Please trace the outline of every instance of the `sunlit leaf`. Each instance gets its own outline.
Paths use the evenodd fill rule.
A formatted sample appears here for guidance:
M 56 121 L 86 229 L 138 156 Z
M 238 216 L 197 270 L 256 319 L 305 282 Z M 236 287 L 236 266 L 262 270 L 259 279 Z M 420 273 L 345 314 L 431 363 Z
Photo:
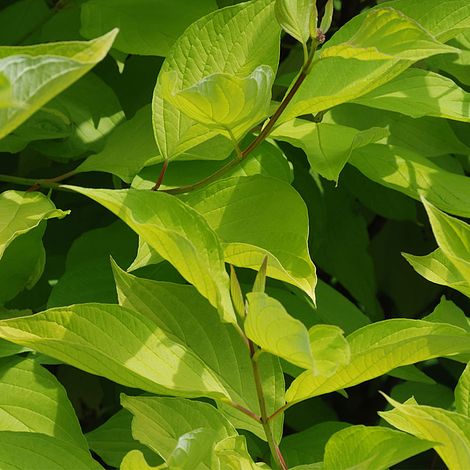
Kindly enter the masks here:
M 277 179 L 259 176 L 235 177 L 220 180 L 200 190 L 189 193 L 184 200 L 203 216 L 209 225 L 221 239 L 224 251 L 225 261 L 236 266 L 251 268 L 258 271 L 265 257 L 268 256 L 267 275 L 297 286 L 314 299 L 314 290 L 316 283 L 315 268 L 310 258 L 307 247 L 308 227 L 308 218 L 304 202 L 291 186 Z M 281 205 L 278 198 L 282 199 Z
M 210 396 L 222 398 L 228 396 L 225 388 L 220 381 L 197 356 L 181 344 L 176 342 L 146 316 L 116 305 L 98 304 L 80 304 L 72 307 L 51 309 L 36 315 L 0 321 L 0 337 L 55 358 L 88 372 L 106 377 L 124 385 L 156 393 L 189 396 Z
M 63 470 L 66 468 L 77 470 L 102 470 L 103 468 L 88 452 L 77 446 L 41 433 L 0 431 L 0 467 L 6 470 L 25 469 L 32 469 Z
M 294 120 L 285 123 L 276 128 L 272 135 L 276 139 L 285 141 L 304 150 L 308 158 L 312 169 L 329 180 L 338 181 L 339 175 L 352 153 L 354 149 L 382 140 L 390 134 L 386 128 L 375 127 L 362 131 L 349 127 L 325 123 L 318 124 L 306 121 Z
M 369 93 L 355 100 L 357 103 L 379 109 L 394 111 L 416 118 L 427 116 L 431 116 L 466 122 L 470 122 L 470 94 L 460 87 L 450 79 L 436 73 L 417 68 L 412 68 L 404 72 L 399 76 Z
M 421 439 L 431 441 L 435 450 L 449 468 L 467 468 L 470 464 L 470 420 L 468 416 L 434 407 L 418 405 L 413 398 L 402 404 L 386 396 L 387 401 L 393 406 L 393 410 L 379 413 L 388 423 L 400 429 Z
M 259 416 L 260 413 L 258 399 L 252 376 L 252 367 L 247 346 L 231 324 L 222 324 L 218 319 L 216 311 L 193 287 L 143 279 L 130 275 L 115 267 L 115 275 L 120 305 L 139 312 L 149 317 L 161 328 L 187 348 L 191 350 L 212 370 L 214 375 L 219 377 L 228 393 L 230 400 L 243 406 Z M 278 361 L 266 354 L 260 357 L 263 385 L 266 395 L 266 407 L 271 414 L 284 403 L 284 381 Z M 261 424 L 221 401 L 218 405 L 237 428 L 247 429 L 265 440 L 265 435 Z M 282 420 L 273 420 L 273 427 L 277 440 L 281 437 Z
M 351 350 L 351 359 L 349 363 L 339 368 L 332 377 L 315 377 L 307 371 L 303 373 L 295 380 L 287 391 L 286 398 L 288 402 L 295 402 L 355 385 L 379 376 L 397 367 L 414 363 L 440 356 L 449 356 L 470 351 L 470 334 L 463 329 L 446 324 L 440 324 L 417 320 L 399 319 L 392 319 L 371 324 L 356 331 L 347 337 Z
M 0 258 L 2 257 L 7 247 L 19 236 L 38 226 L 41 221 L 56 217 L 61 218 L 67 215 L 69 211 L 64 211 L 56 209 L 52 201 L 41 193 L 37 192 L 23 192 L 10 190 L 0 194 Z
M 22 105 L 0 109 L 0 139 L 11 132 L 42 106 L 78 79 L 104 58 L 111 46 L 118 31 L 114 30 L 101 37 L 88 42 L 69 42 L 28 46 L 0 46 L 0 71 L 12 84 L 12 92 L 14 99 Z
M 357 425 L 341 430 L 332 436 L 326 445 L 324 459 L 324 470 L 350 470 L 354 469 L 375 470 L 385 470 L 394 465 L 415 455 L 432 448 L 432 443 L 417 438 L 405 433 L 383 427 Z
M 63 387 L 53 375 L 33 360 L 18 357 L 0 360 L 0 374 L 2 378 L 0 382 L 0 394 L 2 398 L 0 409 L 0 426 L 3 431 L 28 432 L 44 434 L 73 445 L 87 451 L 88 447 L 71 404 Z
M 438 41 L 416 21 L 408 17 L 398 10 L 388 7 L 382 7 L 370 11 L 357 31 L 348 41 L 327 48 L 321 54 L 321 58 L 336 57 L 352 58 L 360 60 L 378 60 L 397 59 L 417 61 L 436 54 L 458 52 L 456 48 L 443 44 Z
M 241 78 L 227 73 L 215 73 L 204 78 L 192 86 L 176 92 L 174 86 L 177 82 L 176 71 L 161 75 L 160 81 L 164 100 L 169 102 L 185 115 L 211 129 L 215 129 L 230 138 L 238 141 L 247 131 L 268 116 L 271 97 L 271 89 L 274 78 L 273 71 L 269 66 L 261 65 L 254 70 L 250 75 Z
M 419 201 L 421 195 L 440 209 L 455 215 L 466 217 L 470 217 L 470 181 L 468 177 L 456 174 L 443 169 L 430 160 L 413 151 L 397 146 L 390 146 L 379 144 L 373 144 L 357 149 L 353 153 L 349 162 L 370 179 L 389 188 L 399 191 Z
M 316 29 L 317 17 L 316 0 L 276 0 L 275 11 L 277 20 L 278 20 L 281 26 L 288 34 L 296 39 L 301 43 L 306 44 L 310 38 L 311 31 Z
M 248 76 L 260 65 L 269 66 L 275 73 L 278 65 L 280 28 L 274 16 L 274 3 L 270 0 L 260 0 L 252 2 L 247 2 L 217 11 L 208 15 L 190 26 L 175 44 L 162 67 L 154 94 L 153 107 L 154 126 L 158 145 L 161 153 L 166 159 L 172 158 L 202 142 L 214 137 L 215 132 L 197 124 L 183 114 L 163 97 L 163 84 L 161 78 L 171 71 L 177 72 L 173 90 L 178 92 L 196 85 L 201 80 L 213 74 L 228 74 L 244 77 Z M 255 49 L 250 44 L 258 44 Z M 197 61 L 192 59 L 197 56 Z
M 224 266 L 222 248 L 216 234 L 196 211 L 176 198 L 164 193 L 138 190 L 117 190 L 89 189 L 71 186 L 65 186 L 98 202 L 119 217 L 164 258 L 166 259 L 214 305 L 218 307 L 223 321 L 236 322 L 229 291 L 229 279 Z

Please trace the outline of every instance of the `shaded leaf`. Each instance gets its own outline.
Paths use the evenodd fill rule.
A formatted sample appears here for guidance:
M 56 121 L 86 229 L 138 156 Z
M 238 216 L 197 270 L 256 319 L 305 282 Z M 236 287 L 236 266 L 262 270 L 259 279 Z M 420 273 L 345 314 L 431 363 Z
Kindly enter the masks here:
M 125 0 L 88 0 L 81 7 L 81 34 L 87 38 L 95 37 L 115 27 L 119 27 L 120 31 L 115 43 L 114 47 L 121 51 L 129 54 L 165 56 L 169 51 L 171 46 L 189 25 L 201 17 L 213 11 L 216 7 L 215 0 L 200 0 L 196 2 L 188 0 Z

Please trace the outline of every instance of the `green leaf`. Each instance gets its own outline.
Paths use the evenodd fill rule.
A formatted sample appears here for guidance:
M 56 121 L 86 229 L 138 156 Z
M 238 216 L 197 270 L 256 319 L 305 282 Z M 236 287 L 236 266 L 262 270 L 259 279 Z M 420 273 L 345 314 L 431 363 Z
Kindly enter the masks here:
M 419 274 L 428 280 L 439 285 L 448 286 L 462 293 L 470 298 L 470 283 L 467 281 L 456 267 L 448 258 L 440 248 L 425 256 L 417 256 L 406 253 L 402 253 L 404 257 Z
M 78 470 L 103 470 L 103 468 L 92 458 L 88 452 L 72 444 L 41 433 L 20 432 L 0 431 L 0 467 L 5 470 L 31 469 L 63 470 L 67 468 Z
M 232 302 L 235 310 L 237 314 L 240 319 L 245 319 L 245 304 L 242 291 L 234 267 L 230 264 L 230 287 Z
M 463 311 L 453 302 L 448 300 L 442 295 L 440 302 L 435 308 L 432 313 L 424 317 L 423 316 L 423 320 L 430 321 L 437 323 L 447 323 L 458 327 L 470 332 L 470 324 L 468 319 Z
M 122 395 L 121 400 L 123 406 L 133 414 L 132 429 L 133 437 L 157 453 L 166 461 L 170 460 L 180 437 L 195 430 L 200 428 L 212 430 L 209 442 L 210 446 L 223 439 L 237 434 L 233 427 L 216 408 L 206 403 L 176 398 L 146 397 L 133 397 Z M 211 454 L 208 454 L 198 467 L 194 466 L 193 468 L 210 469 Z
M 210 457 L 213 445 L 214 432 L 209 428 L 199 428 L 184 434 L 180 436 L 175 447 L 166 462 L 169 470 L 192 470 L 200 467 L 203 461 Z
M 215 444 L 214 453 L 217 459 L 220 470 L 257 470 L 264 469 L 269 470 L 269 467 L 255 464 L 248 451 L 246 441 L 244 436 L 231 436 Z
M 88 42 L 68 42 L 30 46 L 0 46 L 0 70 L 12 84 L 14 99 L 21 103 L 21 107 L 11 107 L 0 110 L 0 139 L 10 133 L 35 112 L 50 100 L 77 80 L 105 57 L 117 34 L 117 30 L 113 30 L 101 37 Z
M 156 470 L 160 467 L 152 467 L 147 463 L 146 458 L 142 452 L 138 450 L 131 450 L 126 454 L 122 460 L 121 464 L 119 467 L 120 470 Z
M 17 105 L 13 97 L 13 93 L 12 86 L 10 82 L 6 76 L 2 73 L 0 73 L 0 109 L 11 107 Z
M 316 29 L 317 17 L 316 0 L 276 0 L 275 9 L 276 17 L 283 30 L 303 44 L 306 45 L 310 37 L 310 31 Z
M 357 425 L 339 431 L 330 438 L 325 448 L 324 465 L 324 470 L 350 470 L 354 469 L 375 470 L 384 470 L 432 447 L 432 443 L 422 440 L 401 432 L 383 427 Z
M 43 236 L 47 223 L 43 221 L 36 227 L 14 239 L 2 255 L 0 262 L 0 304 L 3 304 L 12 299 L 25 289 L 30 289 L 37 283 L 43 272 L 44 268 L 46 255 L 42 241 Z
M 458 49 L 441 43 L 429 32 L 416 21 L 408 17 L 398 10 L 388 7 L 384 7 L 371 10 L 366 16 L 360 27 L 350 39 L 343 43 L 326 48 L 321 53 L 321 58 L 336 57 L 350 58 L 368 61 L 398 59 L 416 61 L 438 54 L 458 52 Z
M 315 268 L 310 258 L 307 247 L 308 229 L 308 217 L 305 204 L 297 192 L 289 185 L 279 180 L 258 175 L 247 177 L 233 177 L 218 181 L 202 189 L 188 194 L 183 199 L 203 216 L 222 241 L 226 262 L 236 266 L 258 270 L 266 256 L 268 256 L 267 276 L 298 286 L 313 299 L 316 280 Z M 280 205 L 279 198 L 284 202 Z
M 339 327 L 332 325 L 315 325 L 309 331 L 310 342 L 315 364 L 315 368 L 319 375 L 326 376 L 331 376 L 336 372 L 338 368 L 349 363 L 351 354 L 349 345 L 343 335 L 343 331 Z
M 399 191 L 414 199 L 419 201 L 421 195 L 441 209 L 452 214 L 465 217 L 470 217 L 470 181 L 468 177 L 449 172 L 439 167 L 430 160 L 412 151 L 402 147 L 377 144 L 373 144 L 354 150 L 349 162 L 370 179 L 389 188 Z
M 430 384 L 411 382 L 403 382 L 393 387 L 391 391 L 391 397 L 398 401 L 403 402 L 413 397 L 415 399 L 426 405 L 449 409 L 453 407 L 454 399 L 454 394 L 450 388 L 438 383 Z M 387 409 L 391 408 L 389 405 Z
M 157 142 L 162 156 L 166 159 L 172 158 L 202 142 L 209 140 L 216 133 L 193 121 L 164 99 L 162 78 L 169 72 L 176 72 L 173 91 L 180 92 L 195 85 L 203 79 L 213 74 L 227 74 L 243 77 L 249 76 L 259 65 L 267 65 L 276 73 L 279 57 L 279 39 L 280 29 L 274 17 L 274 3 L 270 0 L 256 0 L 215 11 L 191 25 L 175 44 L 162 67 L 154 94 L 153 107 L 153 119 Z M 256 49 L 249 45 L 256 44 Z
M 103 228 L 97 228 L 84 233 L 75 239 L 67 254 L 65 262 L 65 271 L 53 287 L 47 303 L 48 308 L 88 302 L 117 303 L 117 296 L 112 271 L 109 260 L 111 256 L 118 262 L 127 266 L 131 261 L 135 252 L 136 236 L 122 221 L 119 220 Z
M 175 341 L 146 316 L 116 305 L 96 304 L 80 304 L 72 307 L 50 309 L 32 316 L 0 321 L 0 336 L 12 342 L 25 346 L 67 363 L 87 372 L 105 377 L 117 383 L 155 393 L 189 396 L 210 396 L 220 398 L 227 397 L 227 392 L 221 382 L 194 353 Z
M 32 132 L 38 133 L 31 146 L 40 152 L 61 161 L 80 157 L 84 154 L 101 151 L 107 138 L 115 128 L 124 118 L 124 114 L 118 98 L 111 87 L 95 73 L 89 73 L 83 77 L 55 98 L 11 134 L 11 136 L 23 136 L 29 140 Z M 50 127 L 53 135 L 41 137 L 40 133 Z M 57 129 L 67 135 L 53 136 Z
M 357 103 L 379 109 L 398 112 L 416 118 L 427 116 L 432 116 L 470 123 L 470 117 L 468 111 L 470 104 L 470 94 L 458 86 L 450 79 L 433 72 L 415 68 L 407 70 L 397 77 L 354 101 Z
M 412 64 L 411 60 L 397 60 L 399 59 L 359 61 L 355 59 L 346 59 L 342 57 L 330 57 L 315 62 L 308 76 L 283 114 L 280 122 L 284 122 L 300 115 L 320 112 L 342 103 L 353 100 L 367 93 L 397 76 Z M 470 7 L 467 0 L 453 0 L 444 4 L 436 4 L 434 0 L 400 0 L 392 2 L 388 2 L 388 6 L 395 8 L 410 18 L 419 22 L 422 27 L 441 41 L 447 41 L 462 31 L 468 29 L 470 22 Z M 355 17 L 338 31 L 325 45 L 322 49 L 322 54 L 327 53 L 328 48 L 339 45 L 348 41 L 355 35 L 371 10 Z M 395 45 L 400 43 L 391 43 Z
M 350 103 L 336 107 L 325 115 L 323 122 L 330 122 L 359 129 L 366 130 L 373 126 L 388 127 L 389 135 L 385 142 L 389 144 L 407 148 L 427 157 L 435 157 L 451 153 L 465 155 L 470 153 L 470 148 L 458 139 L 451 127 L 449 122 L 443 119 L 430 117 L 412 118 L 395 112 L 376 109 L 361 105 Z
M 416 270 L 420 274 L 433 282 L 451 287 L 470 297 L 470 226 L 464 222 L 448 215 L 442 212 L 423 198 L 422 200 L 428 215 L 434 234 L 439 246 L 439 248 L 430 254 L 425 256 L 416 256 L 404 254 L 405 257 Z
M 311 376 L 322 375 L 331 376 L 338 367 L 349 361 L 349 347 L 342 335 L 342 330 L 335 326 L 329 325 L 316 325 L 309 330 L 298 320 L 290 316 L 279 302 L 263 293 L 251 293 L 247 295 L 248 301 L 248 310 L 244 325 L 247 337 L 264 350 L 280 357 L 301 368 L 308 369 Z
M 332 377 L 314 377 L 307 371 L 303 373 L 295 380 L 287 391 L 286 396 L 287 401 L 293 403 L 312 397 L 353 386 L 384 374 L 397 367 L 414 363 L 441 356 L 450 356 L 461 353 L 468 353 L 470 349 L 470 334 L 460 328 L 445 324 L 438 324 L 419 320 L 397 319 L 392 319 L 371 324 L 356 331 L 347 337 L 351 351 L 351 359 L 349 363 L 339 368 Z
M 323 15 L 319 29 L 324 34 L 326 34 L 329 30 L 331 26 L 333 18 L 334 10 L 334 0 L 327 0 L 325 7 L 324 15 Z
M 382 140 L 390 134 L 386 128 L 375 127 L 362 131 L 347 127 L 334 124 L 324 123 L 317 124 L 299 119 L 287 122 L 276 128 L 272 135 L 276 139 L 285 141 L 304 150 L 307 156 L 312 169 L 325 178 L 337 182 L 341 171 L 344 167 L 355 149 Z
M 466 283 L 470 283 L 470 225 L 456 218 L 449 216 L 422 198 L 422 201 L 427 213 L 432 227 L 433 233 L 440 248 L 445 256 L 458 271 L 464 279 Z
M 470 464 L 470 418 L 461 414 L 433 407 L 418 405 L 413 398 L 402 404 L 386 396 L 388 402 L 395 408 L 391 411 L 378 413 L 390 424 L 421 439 L 433 442 L 433 446 L 448 468 L 467 468 Z
M 280 446 L 281 451 L 289 468 L 300 465 L 323 460 L 325 446 L 330 437 L 337 432 L 350 426 L 349 424 L 335 421 L 326 421 L 315 425 L 303 431 L 294 434 L 290 434 L 283 439 Z
M 457 412 L 470 418 L 470 366 L 467 364 L 466 368 L 461 375 L 455 389 L 455 407 Z
M 151 116 L 151 109 L 149 105 L 142 108 L 129 120 L 124 122 L 117 127 L 109 137 L 103 150 L 96 154 L 92 155 L 79 165 L 75 172 L 80 173 L 84 172 L 99 171 L 113 174 L 119 177 L 125 182 L 130 183 L 135 176 L 148 162 L 157 163 L 161 158 L 158 151 L 153 134 Z
M 119 411 L 115 414 L 103 424 L 86 435 L 89 447 L 94 452 L 107 464 L 113 467 L 118 467 L 127 453 L 133 450 L 141 451 L 149 462 L 157 463 L 158 459 L 149 449 L 135 440 L 132 436 L 131 428 L 132 416 L 128 411 L 123 409 Z
M 80 448 L 88 452 L 88 445 L 81 431 L 79 423 L 64 388 L 53 375 L 33 360 L 16 357 L 0 360 L 0 394 L 2 398 L 0 409 L 0 426 L 3 431 L 41 433 Z
M 279 302 L 263 293 L 251 293 L 247 295 L 248 301 L 248 310 L 244 325 L 245 333 L 249 339 L 266 351 L 276 355 L 304 369 L 311 369 L 314 374 L 318 374 L 311 349 L 309 334 L 305 326 L 299 321 L 290 316 Z
M 192 286 L 188 286 L 141 279 L 126 273 L 115 266 L 115 275 L 120 305 L 146 315 L 175 340 L 198 356 L 201 360 L 223 384 L 231 400 L 259 415 L 260 413 L 256 389 L 252 375 L 252 367 L 248 349 L 245 343 L 232 325 L 222 323 L 218 320 L 216 311 Z M 284 404 L 284 384 L 282 372 L 277 360 L 267 355 L 262 355 L 260 361 L 268 413 L 272 414 L 278 408 Z M 250 430 L 265 440 L 264 430 L 260 424 L 221 401 L 218 405 L 235 426 Z M 282 419 L 273 421 L 276 437 L 280 439 L 282 428 Z
M 105 207 L 119 217 L 147 243 L 168 261 L 214 305 L 218 307 L 223 321 L 236 323 L 236 319 L 230 299 L 229 280 L 224 264 L 222 248 L 216 234 L 196 211 L 176 198 L 164 193 L 136 190 L 116 190 L 90 189 L 71 186 L 63 186 L 89 197 Z
M 168 167 L 160 189 L 169 189 L 195 183 L 211 175 L 227 163 L 227 152 L 219 152 L 219 147 L 215 147 L 215 142 L 211 140 L 179 156 L 180 160 L 172 161 Z M 245 158 L 237 165 L 232 168 L 225 174 L 226 178 L 234 176 L 250 176 L 259 174 L 272 177 L 291 183 L 293 178 L 292 170 L 289 162 L 281 150 L 273 143 L 265 141 L 259 145 Z M 132 187 L 136 189 L 151 189 L 161 172 L 162 164 L 145 168 L 132 182 Z M 211 154 L 199 152 L 198 148 L 208 146 L 212 148 Z M 187 155 L 200 160 L 194 161 L 182 161 Z M 200 159 L 209 159 L 218 161 L 204 161 Z M 232 148 L 231 143 L 224 138 L 224 142 L 228 142 Z M 223 160 L 218 160 L 219 155 Z
M 320 180 L 310 173 L 305 182 L 311 192 L 307 193 L 310 199 L 310 232 L 316 235 L 310 240 L 312 255 L 321 269 L 331 275 L 340 285 L 344 286 L 363 308 L 369 317 L 375 319 L 383 318 L 380 305 L 377 300 L 377 284 L 374 264 L 370 252 L 370 243 L 366 220 L 348 191 L 343 186 L 335 187 L 332 183 Z
M 56 217 L 61 218 L 65 217 L 69 212 L 56 209 L 54 205 L 50 199 L 41 193 L 37 192 L 23 192 L 10 190 L 0 194 L 0 260 L 3 255 L 7 247 L 19 236 L 26 233 L 39 225 L 41 221 Z
M 238 141 L 253 127 L 268 116 L 271 98 L 271 89 L 274 78 L 273 70 L 268 66 L 261 65 L 245 78 L 225 73 L 216 73 L 209 75 L 193 85 L 180 91 L 175 90 L 175 86 L 178 81 L 176 71 L 171 71 L 162 75 L 159 80 L 162 88 L 163 98 L 173 105 L 182 113 L 210 129 L 214 129 L 223 134 L 228 138 Z
M 166 56 L 172 45 L 188 26 L 201 17 L 217 8 L 215 0 L 198 0 L 197 2 L 185 0 L 133 0 L 88 0 L 81 7 L 81 34 L 87 38 L 93 38 L 115 27 L 119 27 L 120 32 L 113 47 L 128 54 Z

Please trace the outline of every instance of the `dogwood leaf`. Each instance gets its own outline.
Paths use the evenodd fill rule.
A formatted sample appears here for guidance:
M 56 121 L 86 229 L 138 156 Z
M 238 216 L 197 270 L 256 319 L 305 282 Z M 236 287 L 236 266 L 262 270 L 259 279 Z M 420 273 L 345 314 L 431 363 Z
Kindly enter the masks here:
M 379 144 L 371 144 L 365 147 L 356 149 L 351 156 L 349 162 L 370 179 L 386 187 L 399 191 L 412 198 L 419 201 L 421 196 L 442 210 L 458 216 L 470 217 L 470 181 L 468 177 L 448 171 L 438 166 L 430 159 L 423 157 L 418 153 L 402 147 Z
M 214 305 L 218 307 L 223 321 L 236 323 L 236 319 L 230 299 L 229 280 L 224 264 L 222 248 L 216 234 L 196 211 L 178 199 L 164 193 L 130 189 L 122 190 L 89 189 L 71 186 L 64 186 L 94 200 L 108 209 L 120 218 L 165 259 L 167 260 Z
M 50 199 L 41 193 L 37 192 L 25 192 L 9 190 L 0 194 L 0 258 L 2 257 L 7 247 L 19 236 L 33 229 L 39 225 L 41 221 L 56 217 L 61 218 L 65 217 L 69 212 L 57 209 Z
M 275 9 L 276 18 L 284 31 L 305 45 L 310 38 L 311 28 L 316 29 L 317 17 L 316 0 L 276 0 Z
M 126 273 L 114 266 L 115 277 L 120 305 L 146 315 L 161 328 L 183 345 L 194 352 L 213 372 L 220 379 L 228 393 L 230 400 L 239 404 L 259 415 L 260 411 L 255 385 L 252 378 L 252 368 L 248 348 L 232 325 L 221 323 L 217 318 L 217 312 L 193 287 L 142 279 Z M 284 384 L 282 372 L 279 363 L 271 356 L 263 355 L 260 359 L 263 387 L 265 391 L 267 411 L 271 414 L 284 403 Z M 223 400 L 218 402 L 218 406 L 237 428 L 247 429 L 266 440 L 261 424 L 225 404 Z M 282 427 L 282 420 L 273 420 L 273 427 L 276 439 L 280 439 Z
M 427 116 L 432 116 L 470 123 L 470 116 L 468 112 L 470 104 L 470 94 L 461 88 L 450 79 L 433 72 L 417 68 L 413 68 L 405 71 L 397 77 L 354 101 L 357 103 L 384 110 L 395 111 L 416 118 Z
M 72 444 L 86 451 L 88 450 L 88 445 L 82 433 L 76 416 L 64 388 L 52 374 L 33 360 L 16 357 L 0 360 L 0 374 L 2 378 L 0 385 L 0 393 L 2 397 L 0 408 L 0 424 L 2 431 L 28 432 L 45 434 L 67 443 Z
M 161 69 L 154 94 L 153 105 L 153 116 L 156 138 L 162 156 L 166 159 L 172 158 L 202 142 L 211 139 L 216 133 L 199 124 L 183 114 L 175 106 L 164 99 L 162 79 L 170 72 L 176 72 L 173 92 L 179 92 L 195 85 L 203 79 L 213 74 L 228 74 L 247 78 L 259 65 L 267 65 L 276 73 L 279 59 L 279 41 L 280 29 L 274 15 L 274 3 L 270 0 L 256 0 L 218 10 L 193 23 L 176 42 Z
M 81 34 L 87 38 L 93 38 L 116 26 L 121 29 L 114 45 L 116 49 L 128 54 L 165 56 L 169 51 L 172 45 L 190 24 L 217 8 L 215 0 L 200 0 L 196 2 L 189 0 L 126 0 L 87 0 L 81 7 Z
M 408 17 L 400 11 L 390 7 L 383 7 L 371 10 L 366 16 L 360 27 L 350 39 L 343 43 L 331 46 L 322 51 L 321 58 L 334 57 L 352 58 L 360 60 L 379 60 L 398 59 L 416 61 L 441 53 L 458 52 L 456 48 L 441 43 L 437 40 L 416 21 Z
M 351 359 L 349 363 L 339 368 L 332 377 L 314 377 L 308 370 L 296 378 L 286 393 L 287 402 L 295 402 L 355 385 L 386 373 L 400 366 L 411 364 L 436 357 L 470 352 L 470 334 L 461 328 L 445 324 L 440 324 L 417 320 L 396 319 L 377 322 L 364 327 L 352 333 L 346 338 L 350 346 L 351 354 Z
M 98 304 L 81 304 L 69 307 L 50 309 L 32 316 L 4 320 L 0 321 L 0 336 L 14 343 L 23 345 L 91 373 L 102 376 L 121 384 L 155 393 L 189 396 L 210 396 L 223 398 L 228 395 L 223 385 L 199 358 L 182 344 L 176 342 L 147 317 L 141 314 L 116 305 Z
M 369 426 L 357 425 L 339 431 L 331 437 L 325 447 L 324 464 L 324 470 L 351 470 L 357 468 L 380 470 L 385 470 L 394 465 L 415 455 L 432 448 L 432 443 L 409 435 L 405 433 L 379 426 Z
M 272 69 L 268 66 L 261 65 L 245 78 L 225 73 L 215 73 L 204 78 L 191 87 L 178 91 L 174 91 L 173 86 L 177 83 L 176 72 L 169 72 L 161 77 L 161 82 L 163 98 L 172 104 L 187 116 L 211 129 L 215 129 L 230 138 L 238 140 L 250 129 L 268 115 L 271 98 L 271 89 L 274 78 Z
M 75 470 L 102 470 L 103 468 L 97 461 L 93 459 L 89 453 L 81 448 L 70 443 L 41 433 L 22 432 L 0 431 L 0 467 L 6 470 L 25 469 L 31 468 L 54 470 L 63 470 L 66 468 L 72 468 Z
M 0 109 L 0 140 L 16 128 L 42 106 L 81 77 L 106 56 L 117 34 L 118 30 L 114 30 L 101 37 L 88 42 L 73 41 L 29 46 L 0 46 L 0 72 L 10 81 L 12 88 L 12 96 L 19 105 Z
M 315 268 L 310 258 L 307 247 L 308 229 L 308 218 L 305 204 L 297 192 L 288 184 L 280 180 L 259 175 L 245 177 L 235 177 L 223 179 L 197 191 L 190 193 L 183 199 L 203 216 L 209 225 L 221 239 L 226 262 L 238 266 L 258 270 L 266 256 L 268 256 L 267 276 L 295 285 L 302 289 L 313 299 L 316 282 Z M 279 196 L 283 202 L 279 204 Z
M 387 128 L 375 127 L 362 131 L 349 127 L 326 123 L 314 123 L 297 119 L 281 125 L 271 134 L 273 138 L 284 141 L 303 149 L 307 156 L 312 169 L 327 179 L 337 181 L 340 173 L 346 164 L 353 151 L 357 148 L 382 140 L 390 134 Z
M 390 424 L 405 432 L 413 435 L 421 439 L 433 442 L 433 446 L 448 468 L 467 468 L 470 464 L 470 417 L 461 414 L 446 410 L 429 406 L 418 405 L 413 398 L 402 404 L 385 395 L 388 402 L 395 408 L 391 411 L 379 412 L 380 416 Z

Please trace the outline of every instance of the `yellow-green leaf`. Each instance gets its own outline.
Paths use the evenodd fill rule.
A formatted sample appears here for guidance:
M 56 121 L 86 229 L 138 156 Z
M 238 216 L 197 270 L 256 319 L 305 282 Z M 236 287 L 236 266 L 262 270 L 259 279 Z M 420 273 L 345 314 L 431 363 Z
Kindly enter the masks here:
M 131 189 L 123 190 L 90 189 L 71 186 L 64 186 L 94 200 L 108 209 L 120 218 L 165 259 L 167 260 L 214 305 L 218 308 L 223 321 L 236 323 L 236 317 L 231 303 L 229 287 L 229 278 L 225 269 L 222 247 L 216 234 L 196 211 L 178 199 L 165 193 Z
M 394 408 L 393 410 L 379 413 L 382 418 L 392 425 L 403 431 L 413 435 L 421 439 L 433 442 L 433 447 L 449 469 L 465 469 L 470 467 L 470 417 L 436 407 L 418 405 L 414 399 L 410 399 L 402 404 L 385 395 L 387 400 Z
M 42 106 L 85 74 L 95 65 L 104 58 L 111 47 L 119 30 L 116 29 L 100 37 L 88 42 L 78 41 L 62 42 L 29 46 L 0 46 L 0 72 L 10 81 L 12 88 L 12 97 L 21 105 L 5 108 L 0 108 L 0 139 L 10 133 Z

